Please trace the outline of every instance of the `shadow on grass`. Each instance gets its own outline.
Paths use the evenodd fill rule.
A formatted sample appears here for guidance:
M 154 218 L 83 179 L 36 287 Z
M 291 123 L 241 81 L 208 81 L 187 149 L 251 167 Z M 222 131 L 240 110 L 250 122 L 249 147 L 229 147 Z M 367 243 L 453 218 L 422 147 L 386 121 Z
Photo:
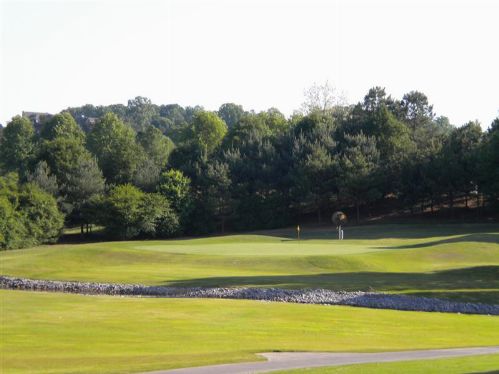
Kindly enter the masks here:
M 343 227 L 345 240 L 357 239 L 355 240 L 384 239 L 390 238 L 397 239 L 419 239 L 458 235 L 460 237 L 453 240 L 472 241 L 482 241 L 499 243 L 499 234 L 493 234 L 499 232 L 499 226 L 496 224 L 438 224 L 434 225 L 422 224 L 385 224 L 381 225 L 361 225 L 351 226 L 347 225 Z M 337 239 L 337 231 L 332 226 L 323 226 L 301 227 L 301 240 L 327 239 L 332 240 Z M 281 237 L 285 240 L 295 240 L 296 234 L 294 227 L 293 228 L 282 229 L 254 232 L 257 234 Z
M 499 234 L 491 233 L 483 233 L 481 234 L 472 234 L 464 235 L 457 237 L 421 243 L 407 245 L 395 246 L 378 247 L 376 248 L 389 249 L 412 249 L 428 247 L 444 244 L 448 244 L 464 242 L 490 243 L 499 244 Z
M 218 277 L 202 278 L 168 282 L 167 286 L 184 287 L 242 287 L 246 286 L 253 287 L 273 287 L 299 289 L 304 288 L 324 288 L 349 291 L 359 290 L 366 291 L 399 292 L 423 296 L 457 299 L 464 301 L 484 302 L 499 304 L 499 266 L 481 266 L 426 273 L 365 272 L 331 273 L 304 275 L 252 276 Z

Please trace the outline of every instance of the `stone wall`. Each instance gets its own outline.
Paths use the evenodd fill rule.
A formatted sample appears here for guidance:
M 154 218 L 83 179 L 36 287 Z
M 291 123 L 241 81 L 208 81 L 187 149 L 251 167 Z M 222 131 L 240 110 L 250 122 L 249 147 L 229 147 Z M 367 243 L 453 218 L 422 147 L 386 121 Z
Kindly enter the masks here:
M 216 298 L 239 299 L 312 304 L 339 305 L 412 311 L 441 312 L 499 315 L 499 305 L 493 305 L 474 303 L 464 303 L 432 298 L 358 291 L 354 292 L 334 291 L 323 289 L 309 289 L 297 290 L 270 288 L 183 288 L 121 284 L 35 280 L 0 276 L 0 288 L 16 290 L 42 291 L 98 295 L 186 298 Z

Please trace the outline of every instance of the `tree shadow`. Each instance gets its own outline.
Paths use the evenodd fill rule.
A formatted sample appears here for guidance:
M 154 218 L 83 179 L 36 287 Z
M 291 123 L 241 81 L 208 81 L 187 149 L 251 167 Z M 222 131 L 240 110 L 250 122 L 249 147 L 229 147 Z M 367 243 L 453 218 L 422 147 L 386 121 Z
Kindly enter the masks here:
M 496 224 L 390 224 L 366 224 L 364 225 L 347 225 L 343 227 L 345 238 L 344 240 L 396 239 L 419 239 L 452 236 L 458 235 L 468 237 L 466 240 L 481 241 L 480 236 L 489 234 L 496 236 L 485 238 L 494 242 L 499 242 L 499 236 L 490 233 L 499 232 L 499 226 Z M 335 240 L 338 236 L 336 229 L 331 225 L 325 225 L 321 226 L 301 226 L 300 240 L 315 240 L 320 239 Z M 292 240 L 296 240 L 296 228 L 286 228 L 280 229 L 253 232 L 254 234 L 261 235 L 279 237 L 284 241 Z
M 494 243 L 499 244 L 499 234 L 493 233 L 483 233 L 479 234 L 469 234 L 451 238 L 444 239 L 421 243 L 412 244 L 396 246 L 375 247 L 381 249 L 412 249 L 429 247 L 437 245 L 446 244 L 458 243 L 465 242 L 490 243 Z
M 298 275 L 250 276 L 215 277 L 182 280 L 170 282 L 164 285 L 179 287 L 272 287 L 296 289 L 309 288 L 325 288 L 334 290 L 357 291 L 401 292 L 415 295 L 457 299 L 464 301 L 475 301 L 499 304 L 499 266 L 480 266 L 426 273 L 365 272 L 330 273 Z

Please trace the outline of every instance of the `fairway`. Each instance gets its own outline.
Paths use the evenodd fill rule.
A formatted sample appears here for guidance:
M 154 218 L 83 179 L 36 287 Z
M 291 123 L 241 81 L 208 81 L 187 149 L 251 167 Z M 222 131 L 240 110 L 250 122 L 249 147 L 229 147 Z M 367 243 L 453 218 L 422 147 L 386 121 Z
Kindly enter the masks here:
M 294 240 L 292 230 L 278 230 L 252 234 L 179 240 L 116 242 L 45 246 L 29 249 L 0 252 L 0 266 L 2 274 L 36 279 L 75 280 L 122 283 L 140 283 L 148 285 L 195 286 L 225 286 L 229 287 L 248 286 L 298 288 L 312 288 L 319 287 L 337 290 L 370 290 L 449 298 L 464 301 L 499 303 L 499 229 L 497 225 L 450 225 L 374 225 L 345 228 L 346 239 L 342 241 L 335 240 L 335 233 L 331 228 L 303 230 L 301 241 Z
M 404 312 L 345 307 L 225 300 L 130 298 L 99 296 L 87 296 L 2 290 L 0 294 L 2 309 L 0 313 L 2 372 L 27 372 L 78 373 L 140 371 L 230 362 L 258 360 L 254 353 L 269 351 L 348 351 L 367 352 L 497 345 L 499 341 L 499 321 L 498 317 L 438 313 Z
M 292 370 L 275 372 L 275 374 L 353 374 L 359 373 L 366 374 L 398 374 L 402 373 L 407 374 L 442 374 L 440 373 L 453 374 L 486 373 L 496 373 L 499 369 L 499 355 L 482 355 L 478 356 L 429 360 L 425 360 L 370 364 L 353 365 L 343 366 Z

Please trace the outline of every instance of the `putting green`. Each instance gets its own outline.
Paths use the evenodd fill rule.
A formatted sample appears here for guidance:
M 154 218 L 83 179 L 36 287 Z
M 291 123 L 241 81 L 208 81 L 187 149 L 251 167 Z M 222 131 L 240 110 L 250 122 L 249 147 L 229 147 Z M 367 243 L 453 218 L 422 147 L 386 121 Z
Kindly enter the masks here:
M 7 275 L 40 279 L 73 280 L 181 286 L 250 286 L 300 288 L 321 287 L 339 290 L 372 290 L 451 298 L 459 300 L 497 303 L 499 299 L 499 225 L 376 225 L 345 228 L 346 241 L 335 240 L 335 232 L 330 229 L 302 229 L 302 241 L 293 240 L 293 230 L 277 230 L 247 235 L 236 235 L 195 239 L 156 241 L 111 242 L 71 245 L 55 245 L 0 253 L 0 273 Z
M 134 372 L 177 367 L 257 360 L 255 353 L 274 350 L 289 351 L 353 351 L 366 352 L 499 345 L 499 318 L 491 316 L 465 315 L 439 313 L 405 312 L 334 306 L 307 305 L 234 300 L 128 298 L 0 290 L 1 311 L 0 316 L 0 352 L 2 373 L 28 372 L 33 373 L 93 373 Z

